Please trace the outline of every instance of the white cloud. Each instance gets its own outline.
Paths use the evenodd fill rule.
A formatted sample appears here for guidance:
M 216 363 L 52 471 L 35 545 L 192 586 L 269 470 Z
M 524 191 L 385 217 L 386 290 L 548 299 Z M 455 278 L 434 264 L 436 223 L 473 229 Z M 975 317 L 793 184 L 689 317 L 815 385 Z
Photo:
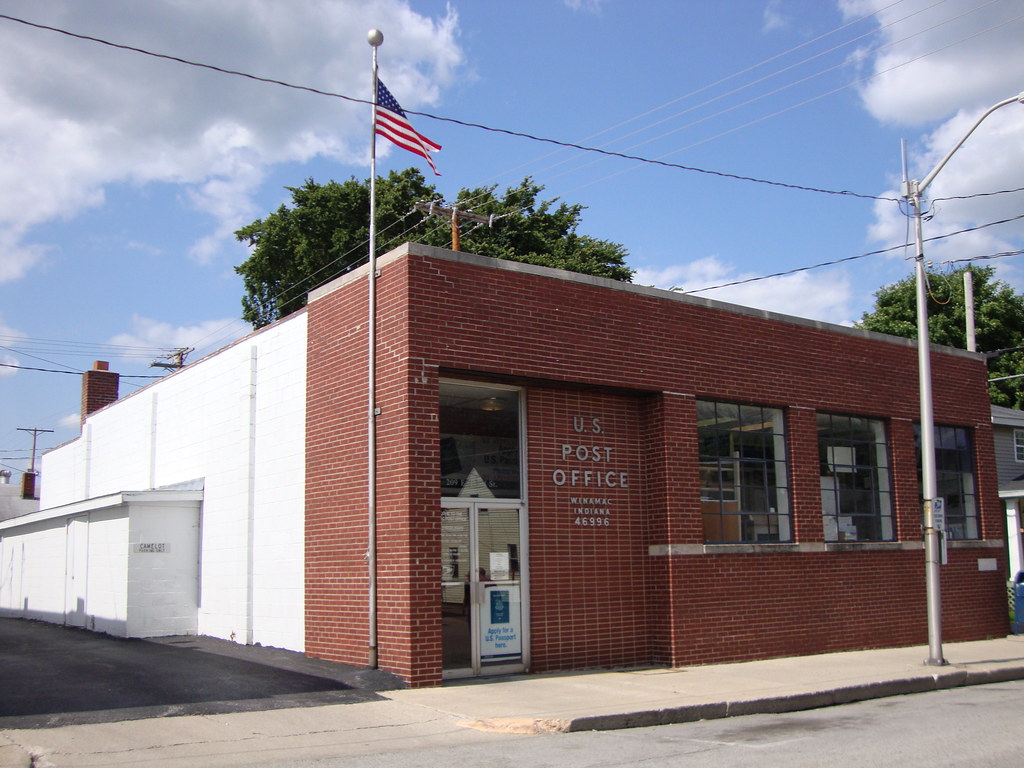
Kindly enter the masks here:
M 165 182 L 185 185 L 192 204 L 215 219 L 209 235 L 191 249 L 194 257 L 206 261 L 254 211 L 250 198 L 268 166 L 322 155 L 346 164 L 367 162 L 367 106 L 279 87 L 141 55 L 7 21 L 0 21 L 0 145 L 3 149 L 4 173 L 0 179 L 0 282 L 18 279 L 42 259 L 43 251 L 22 242 L 33 227 L 58 218 L 71 218 L 103 202 L 107 184 Z M 455 11 L 433 19 L 413 11 L 406 0 L 261 0 L 148 0 L 55 1 L 42 4 L 0 0 L 0 11 L 21 18 L 160 53 L 359 98 L 367 98 L 370 52 L 365 33 L 373 26 L 386 31 L 379 58 L 390 88 L 412 109 L 435 102 L 462 62 Z
M 585 11 L 595 14 L 599 14 L 608 0 L 564 0 L 564 4 L 570 9 L 574 11 Z
M 58 420 L 57 423 L 58 428 L 67 429 L 78 429 L 81 424 L 81 420 L 79 411 L 74 413 L 68 414 Z
M 131 331 L 116 335 L 108 341 L 108 344 L 135 347 L 156 347 L 167 349 L 191 348 L 196 351 L 188 358 L 193 360 L 202 355 L 219 348 L 251 332 L 250 326 L 240 320 L 232 318 L 209 320 L 186 326 L 176 326 L 170 323 L 133 314 Z
M 762 279 L 693 294 L 697 296 L 785 314 L 849 325 L 853 319 L 851 286 L 845 274 L 835 268 L 817 272 L 803 272 L 776 278 Z M 634 283 L 665 288 L 678 288 L 683 291 L 695 291 L 715 285 L 739 281 L 759 276 L 752 273 L 740 273 L 714 256 L 683 264 L 677 264 L 660 270 L 638 269 L 634 278 Z
M 840 0 L 839 6 L 849 18 L 874 11 L 881 26 L 878 43 L 884 46 L 866 59 L 867 71 L 878 74 L 861 88 L 864 108 L 879 121 L 927 131 L 920 137 L 908 137 L 910 178 L 922 179 L 952 150 L 987 108 L 1020 92 L 1024 67 L 1024 47 L 1018 42 L 1024 27 L 1019 4 L 1012 2 L 977 3 L 970 0 L 952 0 L 939 4 L 918 0 L 892 4 L 887 0 Z M 924 225 L 925 238 L 991 223 L 1019 214 L 1024 193 L 983 196 L 978 194 L 1024 187 L 1024 105 L 1010 104 L 987 117 L 939 173 L 926 191 L 932 216 Z M 1019 248 L 1024 240 L 1024 222 L 989 227 L 925 245 L 925 257 L 932 262 L 974 258 Z M 876 218 L 869 232 L 873 240 L 888 244 L 902 242 L 907 232 L 907 219 L 890 203 L 876 205 Z M 1008 264 L 996 263 L 1003 274 L 1014 275 Z M 890 180 L 892 196 L 899 180 Z
M 43 260 L 46 250 L 42 245 L 24 243 L 20 241 L 29 228 L 24 222 L 12 222 L 10 227 L 5 227 L 0 223 L 0 283 L 17 280 L 22 277 L 34 266 Z
M 765 7 L 763 14 L 763 22 L 762 31 L 767 33 L 787 28 L 790 22 L 783 12 L 782 0 L 769 0 Z
M 15 376 L 18 372 L 18 368 L 10 367 L 18 364 L 18 359 L 6 351 L 0 351 L 0 364 L 0 378 L 6 378 Z
M 1022 26 L 1019 3 L 1003 1 L 980 3 L 975 0 L 947 0 L 939 4 L 931 0 L 907 0 L 897 3 L 886 0 L 839 0 L 839 6 L 848 19 L 874 12 L 880 26 L 879 39 L 870 46 L 877 49 L 867 58 L 868 74 L 876 75 L 860 89 L 868 111 L 880 121 L 910 126 L 945 118 L 960 109 L 975 110 L 1018 92 L 1021 86 L 1019 73 L 1024 70 L 1024 48 L 1019 43 Z

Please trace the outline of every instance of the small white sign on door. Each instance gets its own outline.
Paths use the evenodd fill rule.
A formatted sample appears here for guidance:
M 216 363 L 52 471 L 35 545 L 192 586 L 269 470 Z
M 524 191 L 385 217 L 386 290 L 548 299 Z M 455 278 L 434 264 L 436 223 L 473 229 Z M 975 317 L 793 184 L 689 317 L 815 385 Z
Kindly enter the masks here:
M 491 552 L 489 555 L 489 578 L 492 580 L 508 580 L 510 577 L 510 557 L 508 552 Z

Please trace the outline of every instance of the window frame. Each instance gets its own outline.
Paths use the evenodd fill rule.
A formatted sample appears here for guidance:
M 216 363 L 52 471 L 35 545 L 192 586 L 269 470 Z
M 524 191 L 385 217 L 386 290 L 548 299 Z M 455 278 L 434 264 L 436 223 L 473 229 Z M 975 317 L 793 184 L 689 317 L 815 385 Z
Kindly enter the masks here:
M 944 499 L 946 534 L 948 540 L 976 541 L 981 539 L 981 520 L 978 506 L 977 483 L 977 466 L 973 428 L 953 425 L 935 424 L 935 464 L 937 497 Z M 921 490 L 921 455 L 920 424 L 915 422 L 914 426 L 919 486 Z M 952 493 L 943 490 L 953 489 Z
M 699 482 L 704 540 L 707 544 L 793 543 L 793 532 L 789 478 L 789 459 L 785 410 L 770 406 L 703 398 L 696 400 Z
M 438 420 L 440 437 L 439 456 L 439 489 L 441 498 L 481 498 L 499 501 L 518 501 L 525 498 L 526 469 L 525 442 L 525 402 L 522 388 L 493 383 L 442 378 L 440 382 Z M 478 432 L 473 429 L 446 430 L 446 411 L 455 412 L 464 409 L 468 415 L 475 412 L 485 430 Z M 495 417 L 503 423 L 499 428 L 493 421 Z M 468 464 L 464 463 L 465 456 L 473 457 Z M 494 401 L 493 406 L 486 405 L 487 401 Z M 488 411 L 494 418 L 487 419 Z
M 1024 463 L 1024 429 L 1020 429 L 1014 428 L 1012 436 L 1012 441 L 1014 453 L 1014 460 L 1019 463 Z
M 887 425 L 884 420 L 861 416 L 819 411 L 816 415 L 819 454 L 821 499 L 825 542 L 882 542 L 895 540 L 895 532 L 891 478 L 891 460 Z

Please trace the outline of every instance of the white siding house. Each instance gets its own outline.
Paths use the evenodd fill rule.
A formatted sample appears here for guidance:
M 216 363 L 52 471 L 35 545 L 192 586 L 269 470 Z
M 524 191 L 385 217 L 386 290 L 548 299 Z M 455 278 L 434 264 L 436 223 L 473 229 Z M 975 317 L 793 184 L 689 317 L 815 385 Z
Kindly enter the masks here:
M 992 405 L 993 436 L 1000 497 L 1003 501 L 1006 515 L 1009 576 L 1013 577 L 1020 571 L 1024 570 L 1024 543 L 1022 535 L 1024 528 L 1024 411 Z

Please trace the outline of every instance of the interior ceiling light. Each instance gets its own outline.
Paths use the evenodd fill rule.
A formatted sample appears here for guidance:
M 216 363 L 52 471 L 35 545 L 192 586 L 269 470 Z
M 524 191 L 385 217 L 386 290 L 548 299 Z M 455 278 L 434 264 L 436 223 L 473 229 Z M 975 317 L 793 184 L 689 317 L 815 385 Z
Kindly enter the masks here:
M 495 397 L 489 397 L 482 400 L 480 406 L 483 411 L 501 411 L 505 409 L 505 402 L 501 398 Z

